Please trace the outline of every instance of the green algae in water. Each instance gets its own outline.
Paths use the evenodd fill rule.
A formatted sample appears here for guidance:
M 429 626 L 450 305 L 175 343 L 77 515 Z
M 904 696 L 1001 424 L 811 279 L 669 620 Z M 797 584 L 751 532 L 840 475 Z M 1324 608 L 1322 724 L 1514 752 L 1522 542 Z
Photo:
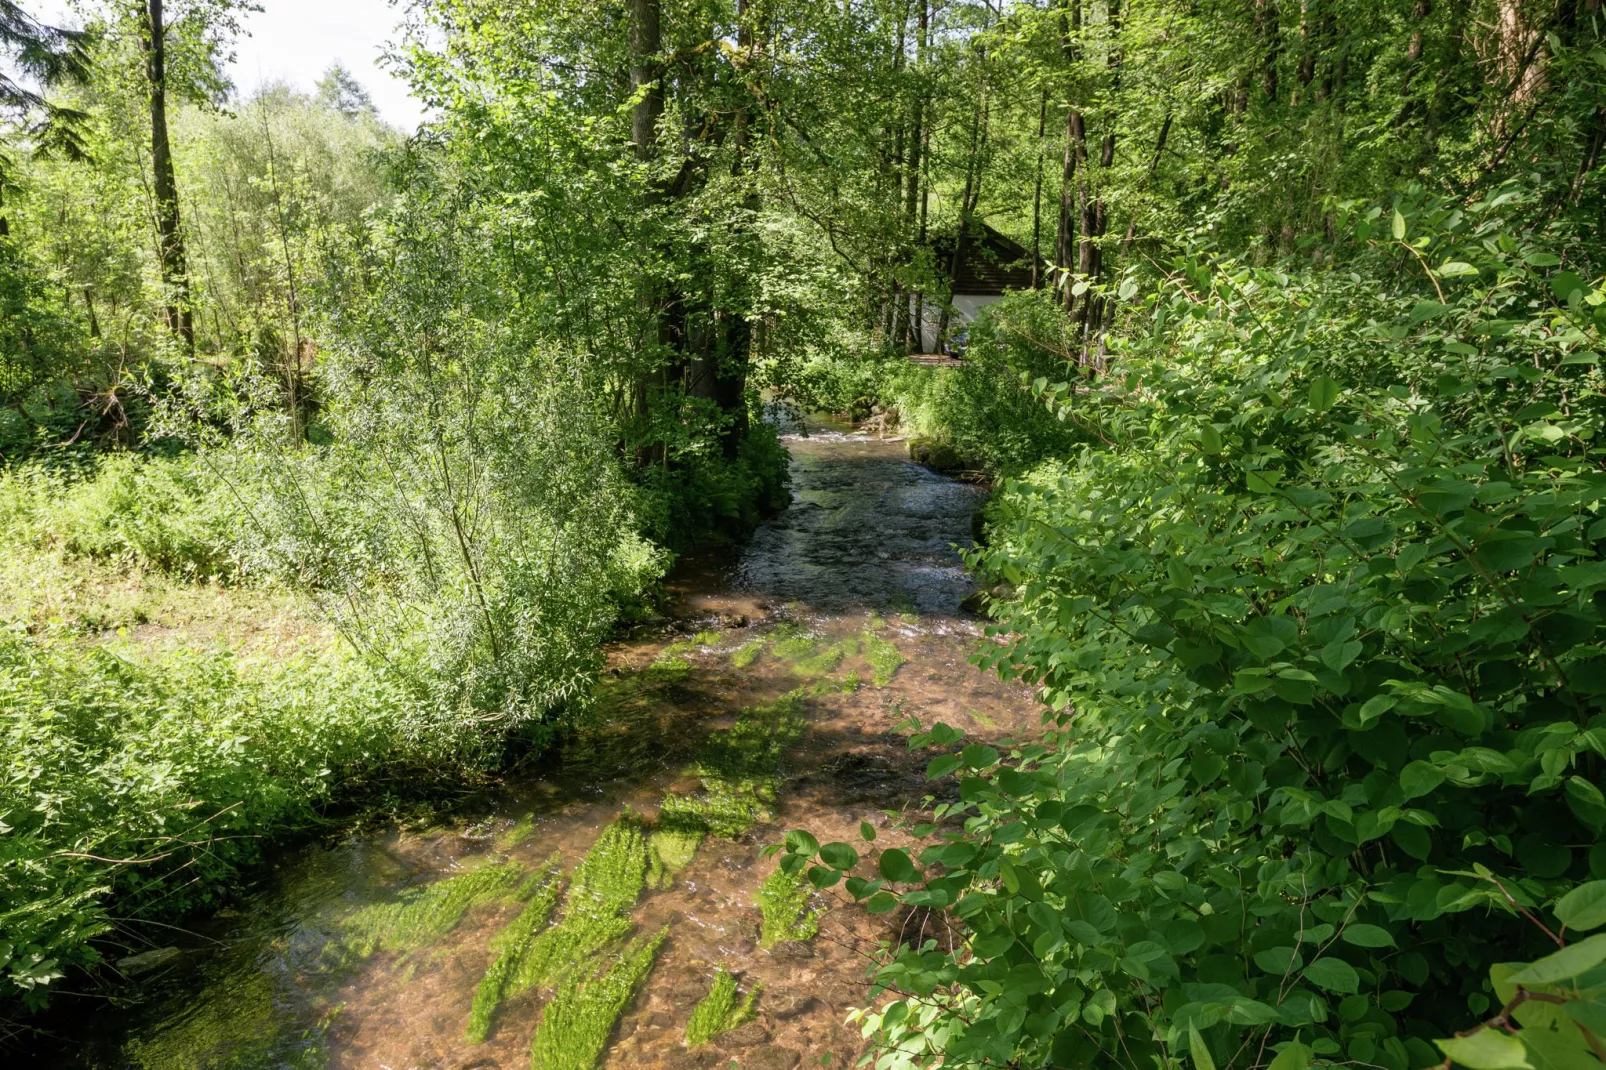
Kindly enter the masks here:
M 762 915 L 760 946 L 768 949 L 783 941 L 808 941 L 818 933 L 818 916 L 809 906 L 810 889 L 801 872 L 790 874 L 778 867 L 761 885 L 755 899 Z
M 685 1042 L 688 1047 L 700 1046 L 752 1019 L 755 1015 L 754 1005 L 762 986 L 754 987 L 743 1000 L 737 1000 L 737 984 L 734 977 L 721 968 L 717 970 L 710 992 L 693 1010 L 685 1030 Z
M 892 642 L 866 631 L 861 637 L 863 652 L 872 669 L 872 683 L 877 687 L 885 687 L 890 683 L 895 673 L 907 660 Z
M 805 676 L 822 676 L 833 672 L 845 658 L 857 652 L 857 644 L 849 639 L 824 646 L 808 656 L 796 660 L 793 665 L 794 671 Z
M 340 1008 L 334 1008 L 313 1028 L 298 1028 L 287 1024 L 276 1002 L 277 990 L 272 977 L 251 965 L 207 987 L 205 996 L 183 1014 L 130 1041 L 122 1052 L 129 1065 L 144 1070 L 321 1070 L 330 1062 L 324 1035 Z
M 658 821 L 659 828 L 686 837 L 708 834 L 734 839 L 768 816 L 775 800 L 775 779 L 786 751 L 801 737 L 807 725 L 802 716 L 804 690 L 789 693 L 771 704 L 743 710 L 732 729 L 712 733 L 701 749 L 694 770 L 702 779 L 702 791 L 695 796 L 671 795 L 664 798 Z
M 565 898 L 563 914 L 554 925 L 534 937 L 504 989 L 504 998 L 534 986 L 555 983 L 572 967 L 630 933 L 633 927 L 627 913 L 634 905 L 645 885 L 647 866 L 646 840 L 640 816 L 627 812 L 606 828 L 583 860 L 574 869 Z
M 661 825 L 649 836 L 649 866 L 646 884 L 652 888 L 661 889 L 670 887 L 676 875 L 690 864 L 706 833 L 702 827 L 670 824 L 667 828 Z
M 495 958 L 477 987 L 466 1033 L 469 1042 L 478 1043 L 485 1041 L 498 1008 L 510 992 L 513 982 L 523 969 L 524 961 L 537 935 L 546 928 L 559 897 L 561 864 L 554 854 L 532 878 L 539 881 L 525 897 L 528 901 L 522 912 L 493 939 L 490 946 Z
M 534 832 L 534 823 L 533 814 L 527 814 L 516 822 L 497 838 L 497 847 L 501 850 L 509 850 L 519 845 Z
M 403 892 L 394 902 L 375 904 L 359 909 L 342 922 L 342 943 L 345 949 L 358 957 L 367 957 L 381 950 L 408 952 L 432 944 L 454 929 L 472 907 L 491 900 L 515 898 L 525 872 L 516 862 L 508 862 L 485 865 L 423 887 Z
M 668 932 L 667 925 L 650 939 L 636 941 L 624 950 L 601 975 L 590 978 L 572 977 L 562 983 L 546 1006 L 531 1045 L 531 1070 L 593 1070 L 617 1022 L 654 965 L 659 950 Z
M 746 668 L 750 666 L 758 659 L 766 644 L 765 639 L 754 639 L 736 648 L 730 655 L 731 664 L 736 668 Z

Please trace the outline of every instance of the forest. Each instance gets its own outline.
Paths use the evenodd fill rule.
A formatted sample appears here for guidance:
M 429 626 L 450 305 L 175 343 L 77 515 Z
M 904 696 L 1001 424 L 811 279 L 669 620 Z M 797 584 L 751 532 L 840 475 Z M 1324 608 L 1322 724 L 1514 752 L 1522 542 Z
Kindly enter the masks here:
M 408 1065 L 970 1068 L 1599 1070 L 1606 1060 L 1606 460 L 1606 5 L 1587 0 L 422 0 L 397 3 L 389 62 L 428 110 L 416 131 L 388 125 L 352 70 L 243 92 L 228 64 L 265 0 L 80 0 L 65 26 L 27 0 L 0 0 L 0 1059 L 23 1066 L 361 1066 L 367 999 L 473 965 L 448 1041 L 518 1057 Z M 290 859 L 367 837 L 435 836 L 481 853 L 330 922 L 313 974 L 371 980 L 295 1020 L 264 975 L 160 1030 L 136 989 L 211 977 L 189 932 L 217 945 Z M 675 604 L 710 568 L 752 578 L 765 550 L 849 493 L 817 466 L 881 448 L 903 450 L 884 473 L 930 495 L 987 494 L 932 553 L 974 594 L 940 607 L 874 587 L 901 567 L 890 498 L 867 510 L 863 573 L 814 564 L 807 585 L 693 624 Z M 680 901 L 717 855 L 754 880 L 752 965 L 698 958 L 691 1016 L 652 1026 L 689 945 Z M 508 791 L 568 778 L 596 814 L 585 843 L 545 842 L 545 806 L 496 834 L 472 831 Z M 821 804 L 806 786 L 864 764 L 877 739 L 914 786 L 877 804 Z M 750 695 L 695 739 L 644 710 L 709 682 Z M 1016 723 L 970 718 L 936 643 L 988 694 L 1015 696 Z M 840 972 L 846 1003 L 788 995 L 789 960 Z M 860 755 L 809 761 L 871 707 Z M 116 1022 L 117 1039 L 76 1052 L 73 1022 Z M 960 280 L 1008 276 L 977 308 Z M 513 911 L 487 947 L 447 951 Z M 792 1052 L 799 1014 L 823 1046 Z M 812 949 L 853 930 L 853 954 Z M 854 597 L 811 616 L 837 582 Z

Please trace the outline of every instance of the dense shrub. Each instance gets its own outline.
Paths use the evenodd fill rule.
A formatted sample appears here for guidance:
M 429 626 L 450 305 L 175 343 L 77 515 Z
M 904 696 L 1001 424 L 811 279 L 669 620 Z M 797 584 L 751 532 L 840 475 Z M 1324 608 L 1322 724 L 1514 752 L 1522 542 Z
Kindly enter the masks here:
M 1606 415 L 1598 380 L 1606 306 L 1587 245 L 1552 254 L 1555 235 L 1502 218 L 1527 207 L 1520 190 L 1499 190 L 1462 207 L 1408 195 L 1391 208 L 1350 216 L 1346 271 L 1302 274 L 1182 257 L 1149 300 L 1147 328 L 1120 347 L 1115 380 L 1095 392 L 1040 382 L 1047 403 L 1099 443 L 1002 486 L 991 515 L 993 540 L 973 561 L 1014 591 L 994 605 L 1000 641 L 980 661 L 1038 686 L 1050 712 L 1046 739 L 1001 753 L 939 724 L 912 742 L 939 749 L 928 775 L 959 775 L 959 801 L 935 807 L 949 834 L 913 859 L 883 851 L 880 882 L 849 883 L 878 910 L 896 905 L 886 889 L 914 885 L 905 905 L 950 910 L 966 935 L 960 952 L 906 948 L 883 968 L 877 983 L 905 995 L 868 1017 L 889 1066 L 930 1065 L 1167 1065 L 1186 1052 L 1198 1066 L 1308 1065 L 1313 1058 L 1406 1070 L 1443 1061 L 1434 1043 L 1498 1012 L 1512 990 L 1495 966 L 1557 949 L 1535 920 L 1581 882 L 1606 876 L 1601 762 L 1606 753 L 1606 485 L 1595 443 Z M 1527 1047 L 1533 1066 L 1547 1065 L 1541 1037 Z
M 268 837 L 313 824 L 330 802 L 470 777 L 496 757 L 487 738 L 396 715 L 403 701 L 396 688 L 352 660 L 330 657 L 244 667 L 226 654 L 187 649 L 148 663 L 131 661 L 70 634 L 31 636 L 12 630 L 0 632 L 0 995 L 38 1005 L 50 983 L 69 969 L 94 965 L 115 944 L 109 914 L 136 919 L 168 917 L 217 899 L 241 866 L 257 860 Z

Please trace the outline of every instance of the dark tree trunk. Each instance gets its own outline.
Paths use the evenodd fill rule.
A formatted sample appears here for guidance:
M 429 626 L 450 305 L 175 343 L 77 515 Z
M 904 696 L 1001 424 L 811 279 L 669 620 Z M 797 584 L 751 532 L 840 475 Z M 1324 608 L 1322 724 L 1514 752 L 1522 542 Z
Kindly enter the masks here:
M 1041 230 L 1044 145 L 1048 97 L 1047 88 L 1042 93 L 1037 131 L 1038 149 L 1034 177 L 1034 191 L 1033 202 L 1031 288 L 1036 290 L 1042 287 L 1041 270 Z
M 166 113 L 166 62 L 163 0 L 147 0 L 142 45 L 145 53 L 151 124 L 153 181 L 159 250 L 165 294 L 165 318 L 168 326 L 193 350 L 195 342 L 186 257 Z

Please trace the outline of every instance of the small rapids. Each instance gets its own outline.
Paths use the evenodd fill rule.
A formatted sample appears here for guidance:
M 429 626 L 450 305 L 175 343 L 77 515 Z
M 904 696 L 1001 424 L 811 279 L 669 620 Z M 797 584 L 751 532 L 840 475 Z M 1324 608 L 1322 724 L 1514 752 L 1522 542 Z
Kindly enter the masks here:
M 971 584 L 953 547 L 967 545 L 983 492 L 908 463 L 899 444 L 837 429 L 790 435 L 793 505 L 758 531 L 734 560 L 689 562 L 671 584 L 679 606 L 672 629 L 612 647 L 599 700 L 543 776 L 512 785 L 492 808 L 425 830 L 391 829 L 286 851 L 237 905 L 179 931 L 109 1005 L 59 1035 L 37 1065 L 107 1068 L 360 1068 L 439 1070 L 645 1068 L 853 1066 L 864 1046 L 848 1012 L 867 1003 L 866 972 L 879 945 L 923 938 L 917 917 L 866 914 L 839 888 L 783 887 L 763 849 L 793 827 L 855 846 L 869 876 L 877 849 L 910 844 L 895 824 L 932 790 L 903 742 L 910 717 L 994 739 L 1030 732 L 1038 721 L 1029 693 L 980 673 L 966 661 L 982 630 L 958 610 Z

